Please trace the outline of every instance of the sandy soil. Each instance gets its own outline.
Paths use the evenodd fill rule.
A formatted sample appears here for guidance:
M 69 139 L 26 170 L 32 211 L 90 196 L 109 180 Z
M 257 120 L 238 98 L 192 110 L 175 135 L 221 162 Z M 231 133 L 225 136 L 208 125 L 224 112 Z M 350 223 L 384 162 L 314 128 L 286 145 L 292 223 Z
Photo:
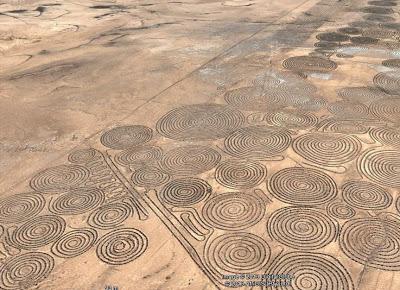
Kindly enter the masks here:
M 230 289 L 236 281 L 244 289 L 261 289 L 245 284 L 251 282 L 288 283 L 280 286 L 263 286 L 262 289 L 396 290 L 400 288 L 400 46 L 399 3 L 394 0 L 358 1 L 280 1 L 242 0 L 220 1 L 106 1 L 8 1 L 0 4 L 0 289 L 150 289 Z M 261 276 L 283 274 L 291 278 L 274 279 Z

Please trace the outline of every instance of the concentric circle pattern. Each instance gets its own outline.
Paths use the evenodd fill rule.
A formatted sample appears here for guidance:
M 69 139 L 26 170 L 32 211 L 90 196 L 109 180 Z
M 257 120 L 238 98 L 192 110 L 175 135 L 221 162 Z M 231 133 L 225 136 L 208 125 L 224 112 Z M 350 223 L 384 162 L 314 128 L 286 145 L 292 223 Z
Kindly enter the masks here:
M 13 231 L 9 237 L 9 242 L 15 247 L 21 249 L 26 249 L 26 250 L 39 248 L 55 241 L 63 234 L 65 230 L 66 224 L 65 220 L 60 217 L 53 215 L 44 215 L 42 216 L 38 216 L 29 220 L 23 224 Z
M 380 7 L 369 6 L 362 9 L 362 12 L 366 13 L 377 14 L 392 14 L 394 13 L 393 9 L 390 8 Z
M 375 87 L 344 87 L 346 88 L 342 88 L 337 91 L 338 96 L 345 100 L 345 101 L 352 102 L 357 102 L 365 104 L 369 104 L 374 101 L 378 100 L 382 98 L 388 97 L 388 95 L 383 92 L 379 89 Z
M 363 16 L 363 20 L 364 19 L 368 21 L 371 21 L 376 22 L 380 24 L 385 23 L 392 23 L 396 19 L 391 16 L 387 15 L 373 14 L 367 14 Z
M 388 67 L 392 68 L 396 68 L 396 69 L 400 68 L 400 59 L 388 59 L 383 61 L 382 60 L 382 65 Z
M 275 173 L 270 179 L 268 184 L 271 193 L 274 197 L 283 202 L 295 205 L 322 205 L 334 199 L 337 195 L 337 187 L 335 181 L 330 176 L 323 172 L 315 169 L 300 167 L 292 167 L 283 169 Z
M 400 189 L 400 151 L 390 150 L 370 149 L 361 156 L 358 161 L 358 168 L 359 172 L 370 180 L 382 186 L 386 186 Z
M 363 45 L 376 44 L 379 40 L 380 39 L 370 37 L 362 36 L 351 37 L 351 42 L 357 45 Z
M 299 110 L 308 111 L 318 111 L 326 106 L 327 103 L 325 99 L 321 98 L 313 97 L 315 98 L 308 98 L 310 99 L 304 102 L 300 102 L 296 101 L 300 98 L 293 97 L 289 98 L 292 100 L 291 107 L 298 108 Z
M 342 27 L 344 28 L 339 28 L 338 31 L 342 33 L 352 35 L 356 35 L 361 34 L 361 30 L 359 28 L 353 27 Z
M 245 120 L 244 115 L 238 110 L 225 106 L 217 104 L 198 104 L 194 105 L 184 106 L 173 110 L 164 115 L 157 123 L 157 131 L 162 135 L 167 138 L 175 140 L 193 140 L 197 141 L 204 140 L 213 140 L 225 137 L 234 130 L 242 126 Z
M 395 206 L 398 213 L 400 213 L 400 195 L 399 195 L 396 200 Z
M 287 87 L 268 89 L 266 91 L 267 95 L 274 100 L 274 105 L 269 104 L 268 109 L 260 110 L 261 106 L 260 104 L 259 109 L 253 111 L 271 111 L 280 109 L 285 108 L 296 108 L 303 111 L 313 111 L 318 110 L 324 107 L 326 102 L 323 98 L 318 98 L 311 93 L 308 93 L 307 90 L 304 90 L 300 87 L 298 88 Z
M 234 273 L 238 274 L 247 273 L 256 273 L 266 265 L 270 259 L 271 251 L 269 245 L 261 238 L 255 235 L 247 233 L 235 233 L 233 234 L 226 234 L 219 236 L 214 239 L 207 245 L 206 245 L 205 258 L 207 266 L 211 269 L 215 276 L 219 278 L 224 274 Z
M 267 111 L 271 109 L 271 108 L 282 107 L 285 105 L 282 99 L 282 90 L 274 87 L 270 88 L 258 87 L 243 87 L 228 91 L 224 97 L 226 102 L 230 105 L 236 108 L 246 111 Z
M 345 202 L 354 207 L 359 209 L 370 210 L 382 210 L 388 208 L 392 203 L 393 199 L 390 193 L 385 189 L 373 183 L 366 181 L 349 181 L 344 183 L 342 187 L 342 195 Z
M 245 189 L 254 188 L 265 180 L 267 175 L 267 168 L 262 164 L 255 161 L 247 161 L 231 159 L 222 162 L 217 166 L 215 174 L 215 178 L 217 182 L 224 186 L 228 188 L 235 189 Z
M 188 145 L 180 147 L 171 150 L 167 152 L 159 163 L 162 169 L 171 175 L 194 175 L 202 173 L 210 170 L 216 166 L 220 162 L 221 156 L 217 151 L 209 147 L 200 145 Z
M 41 194 L 37 193 L 21 193 L 4 198 L 0 199 L 0 224 L 8 224 L 19 223 L 27 221 L 32 218 L 36 216 L 41 212 L 45 205 L 45 200 Z
M 392 71 L 382 72 L 374 76 L 373 80 L 375 85 L 379 87 L 387 93 L 393 95 L 400 95 L 400 76 L 399 72 L 395 70 L 396 71 Z
M 121 265 L 129 263 L 135 260 L 141 256 L 146 251 L 148 244 L 148 240 L 144 233 L 136 229 L 128 228 L 130 229 L 120 229 L 112 231 L 108 233 L 99 240 L 96 251 L 97 257 L 103 262 L 110 265 Z
M 337 68 L 337 64 L 331 60 L 319 57 L 311 56 L 294 56 L 296 57 L 291 57 L 285 60 L 284 60 L 282 64 L 284 68 L 295 71 L 321 72 L 329 72 Z
M 356 214 L 356 212 L 352 207 L 345 203 L 340 201 L 334 201 L 330 203 L 329 203 L 326 208 L 328 215 L 334 218 L 341 219 L 349 219 L 353 218 Z
M 369 108 L 371 113 L 379 119 L 386 121 L 388 121 L 394 123 L 400 123 L 400 98 L 385 98 L 387 99 L 378 100 L 372 103 Z
M 338 117 L 351 119 L 358 118 L 366 118 L 368 115 L 368 106 L 365 105 L 357 102 L 340 101 L 331 104 L 328 106 L 328 110 L 333 114 Z
M 300 94 L 306 94 L 311 95 L 315 93 L 317 89 L 314 85 L 307 81 L 296 73 L 295 72 L 274 70 L 272 69 L 265 69 L 263 73 L 257 76 L 253 82 L 253 85 L 265 89 L 269 88 L 288 89 Z
M 297 252 L 299 251 L 285 253 L 275 262 L 269 268 L 266 273 L 272 275 L 278 275 L 287 274 L 293 277 L 291 285 L 277 286 L 268 286 L 263 289 L 271 290 L 314 290 L 318 289 L 331 290 L 355 290 L 355 288 L 351 276 L 343 265 L 335 258 L 329 255 L 310 252 Z
M 271 113 L 267 115 L 267 121 L 270 125 L 282 127 L 290 129 L 300 130 L 304 129 L 308 129 L 314 127 L 318 122 L 318 117 L 311 113 L 294 110 L 282 110 Z
M 338 230 L 333 221 L 329 217 L 315 209 L 304 207 L 287 207 L 285 208 L 281 208 L 275 211 L 268 220 L 267 225 L 267 231 L 272 238 L 282 244 L 291 248 L 302 250 L 316 250 L 324 247 L 330 243 L 335 239 Z
M 140 187 L 149 188 L 154 188 L 160 186 L 164 184 L 170 180 L 170 176 L 157 167 L 153 166 L 145 166 L 134 171 L 131 177 L 132 183 Z
M 281 153 L 289 147 L 292 139 L 290 133 L 287 129 L 277 127 L 255 126 L 251 126 L 249 127 L 242 128 L 234 132 L 226 138 L 224 143 L 226 152 L 234 157 L 245 159 L 250 159 L 263 160 Z
M 212 190 L 211 186 L 204 180 L 197 178 L 182 178 L 173 180 L 166 184 L 158 194 L 160 201 L 164 203 L 172 206 L 181 207 L 191 206 L 207 198 L 211 194 Z
M 369 5 L 382 6 L 397 6 L 397 3 L 394 1 L 378 0 L 374 1 L 369 1 L 368 3 Z
M 314 46 L 317 47 L 323 48 L 326 49 L 334 49 L 338 47 L 339 46 L 340 46 L 337 42 L 325 41 L 322 41 L 314 43 Z
M 52 245 L 51 252 L 56 256 L 62 258 L 72 258 L 81 255 L 89 250 L 95 243 L 97 239 L 97 232 L 92 229 L 77 229 L 79 230 L 74 230 L 64 235 Z
M 371 138 L 380 143 L 383 145 L 392 146 L 392 147 L 400 149 L 400 130 L 399 128 L 389 127 L 382 127 L 378 128 L 374 128 L 369 131 Z
M 293 148 L 295 152 L 305 159 L 316 164 L 323 166 L 342 166 L 343 164 L 351 161 L 357 157 L 361 151 L 361 142 L 357 139 L 347 134 L 335 133 L 321 133 L 310 133 L 302 135 L 295 139 L 293 143 Z
M 101 205 L 105 201 L 105 197 L 104 193 L 100 190 L 95 188 L 78 188 L 69 191 L 65 193 L 58 197 L 50 203 L 49 210 L 53 213 L 57 215 L 75 215 L 84 213 L 92 210 L 96 208 Z
M 50 275 L 54 267 L 54 259 L 50 255 L 40 252 L 28 252 L 5 260 L 4 264 L 0 265 L 0 289 L 7 290 L 15 290 L 26 289 L 34 287 Z
M 82 149 L 76 150 L 69 154 L 68 159 L 71 163 L 80 164 L 86 164 L 90 162 L 98 159 L 101 158 L 101 153 L 95 149 L 91 148 L 87 148 L 89 149 Z
M 362 33 L 363 36 L 372 37 L 382 39 L 396 39 L 400 34 L 398 31 L 389 29 L 372 27 L 368 29 L 364 29 Z M 388 20 L 388 16 L 380 16 L 376 15 L 375 17 L 379 19 L 383 19 L 381 18 L 384 17 Z M 394 19 L 390 17 L 389 19 Z
M 333 118 L 329 118 L 324 120 L 318 124 L 319 129 L 324 132 L 336 133 L 349 134 L 367 134 L 370 128 L 368 125 L 368 121 L 367 123 L 366 120 L 356 120 L 358 119 L 350 120 Z
M 377 218 L 360 218 L 347 221 L 343 226 L 340 236 L 339 243 L 342 250 L 346 256 L 362 265 L 388 271 L 400 271 L 400 222 L 393 220 L 389 220 Z
M 133 210 L 132 206 L 127 202 L 122 202 L 118 203 L 114 203 L 106 204 L 91 213 L 87 221 L 90 226 L 100 229 L 111 229 L 116 227 L 120 225 L 125 221 L 131 216 L 133 215 Z
M 88 179 L 90 174 L 89 170 L 85 167 L 80 165 L 61 165 L 49 168 L 42 171 L 33 177 L 30 182 L 30 187 L 39 192 L 46 193 L 60 193 L 64 192 L 69 189 L 79 187 L 85 184 Z
M 119 164 L 123 166 L 137 166 L 139 167 L 144 166 L 148 166 L 157 163 L 162 157 L 162 148 L 155 146 L 137 146 L 137 147 L 126 149 L 119 153 L 115 157 L 115 161 Z
M 349 40 L 349 36 L 345 34 L 334 32 L 327 32 L 325 33 L 321 33 L 317 35 L 316 36 L 317 39 L 323 41 L 342 42 Z
M 229 231 L 242 230 L 252 226 L 256 224 L 264 217 L 266 209 L 266 205 L 262 198 L 253 193 L 233 192 L 229 192 L 227 193 L 220 194 L 207 201 L 202 210 L 202 215 L 207 223 L 216 228 Z
M 107 131 L 101 136 L 100 140 L 103 145 L 108 148 L 119 150 L 121 150 L 136 146 L 145 144 L 152 139 L 153 135 L 153 130 L 145 126 L 139 125 L 132 125 L 130 126 L 122 126 L 111 129 Z

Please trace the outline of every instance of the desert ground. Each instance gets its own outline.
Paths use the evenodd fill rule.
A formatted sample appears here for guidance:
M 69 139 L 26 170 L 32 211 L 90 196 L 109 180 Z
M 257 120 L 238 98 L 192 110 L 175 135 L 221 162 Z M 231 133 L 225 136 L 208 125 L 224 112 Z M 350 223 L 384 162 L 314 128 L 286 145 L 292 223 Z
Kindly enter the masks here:
M 269 289 L 320 290 L 398 290 L 400 286 L 400 2 L 393 0 L 250 0 L 112 1 L 6 0 L 0 5 L 0 289 L 92 290 Z

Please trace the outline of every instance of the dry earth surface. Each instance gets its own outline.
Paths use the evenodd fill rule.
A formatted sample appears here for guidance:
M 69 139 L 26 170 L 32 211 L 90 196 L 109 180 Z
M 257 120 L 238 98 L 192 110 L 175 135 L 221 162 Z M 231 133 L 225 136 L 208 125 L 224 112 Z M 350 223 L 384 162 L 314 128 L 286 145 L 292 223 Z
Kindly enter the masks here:
M 280 282 L 287 285 L 263 286 L 241 285 L 241 289 L 352 290 L 398 290 L 400 286 L 400 5 L 396 0 L 299 0 L 271 0 L 95 1 L 6 1 L 0 6 L 0 289 L 91 289 L 125 290 L 230 289 L 235 282 Z M 261 278 L 263 274 L 287 274 L 291 279 Z M 233 280 L 226 277 L 237 274 L 256 275 Z

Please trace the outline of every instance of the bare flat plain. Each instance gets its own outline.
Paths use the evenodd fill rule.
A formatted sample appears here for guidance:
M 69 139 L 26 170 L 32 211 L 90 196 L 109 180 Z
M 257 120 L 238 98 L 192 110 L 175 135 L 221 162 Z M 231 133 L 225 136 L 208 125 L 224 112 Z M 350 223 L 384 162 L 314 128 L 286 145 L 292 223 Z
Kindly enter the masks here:
M 395 0 L 299 0 L 278 0 L 86 1 L 21 1 L 0 2 L 0 289 L 83 289 L 128 290 L 227 289 L 361 290 L 400 290 L 400 3 Z

